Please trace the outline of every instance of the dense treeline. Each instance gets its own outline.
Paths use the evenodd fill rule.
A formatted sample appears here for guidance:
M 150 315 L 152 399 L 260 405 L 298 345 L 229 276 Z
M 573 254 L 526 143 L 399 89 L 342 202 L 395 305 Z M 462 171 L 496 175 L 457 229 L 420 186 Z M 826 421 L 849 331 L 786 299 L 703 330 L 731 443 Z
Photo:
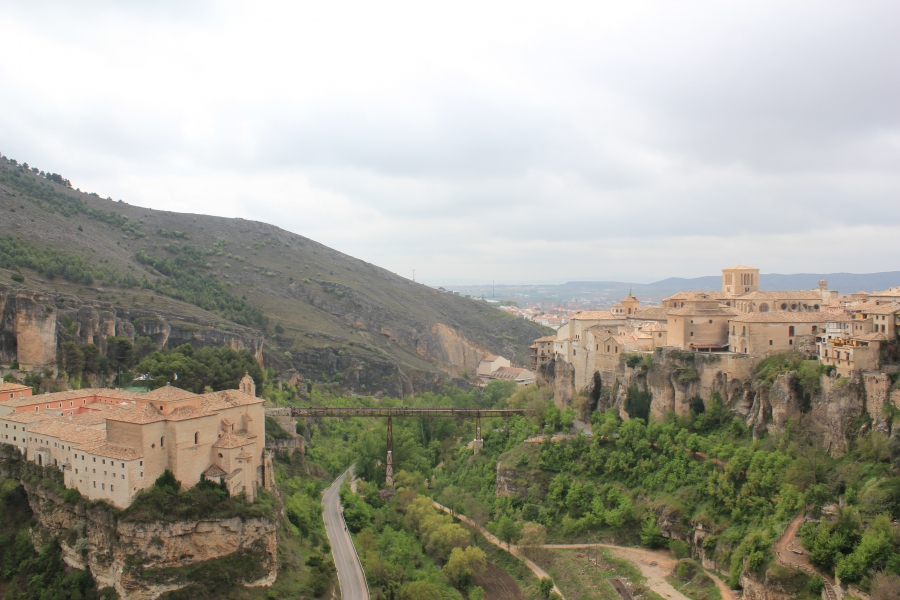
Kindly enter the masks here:
M 135 367 L 136 372 L 149 375 L 148 386 L 153 389 L 169 384 L 198 393 L 202 393 L 208 390 L 217 391 L 229 389 L 236 389 L 241 378 L 246 374 L 250 375 L 259 389 L 263 389 L 264 375 L 255 357 L 247 350 L 234 350 L 228 347 L 206 347 L 196 350 L 189 344 L 184 344 L 170 351 L 155 352 L 144 359 Z

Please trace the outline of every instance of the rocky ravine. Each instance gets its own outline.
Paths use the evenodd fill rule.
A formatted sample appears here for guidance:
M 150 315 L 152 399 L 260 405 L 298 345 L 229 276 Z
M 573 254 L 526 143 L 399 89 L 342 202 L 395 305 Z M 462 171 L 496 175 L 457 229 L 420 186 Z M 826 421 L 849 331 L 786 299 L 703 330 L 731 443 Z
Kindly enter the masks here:
M 40 480 L 40 467 L 22 462 L 11 447 L 6 446 L 0 454 L 0 474 L 22 481 L 32 510 L 40 525 L 34 532 L 36 546 L 54 537 L 58 538 L 62 547 L 64 560 L 74 568 L 89 569 L 100 587 L 114 587 L 123 600 L 151 600 L 165 592 L 183 587 L 188 583 L 170 575 L 163 578 L 144 578 L 144 572 L 153 573 L 161 569 L 182 567 L 227 556 L 240 551 L 247 552 L 259 561 L 265 576 L 255 581 L 244 581 L 244 585 L 272 585 L 277 575 L 277 523 L 264 519 L 204 519 L 188 521 L 135 523 L 119 520 L 117 510 L 102 504 L 68 503 Z

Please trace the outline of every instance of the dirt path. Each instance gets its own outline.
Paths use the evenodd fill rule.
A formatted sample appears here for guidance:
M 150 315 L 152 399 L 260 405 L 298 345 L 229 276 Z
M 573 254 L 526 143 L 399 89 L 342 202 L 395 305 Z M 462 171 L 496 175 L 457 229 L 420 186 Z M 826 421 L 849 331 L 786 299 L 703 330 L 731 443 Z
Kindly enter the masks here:
M 665 552 L 646 549 L 596 543 L 588 544 L 548 544 L 541 547 L 549 549 L 583 549 L 600 547 L 613 551 L 618 557 L 636 565 L 647 580 L 646 585 L 657 594 L 670 600 L 691 600 L 672 586 L 666 579 L 678 561 Z M 540 579 L 551 577 L 543 569 L 525 556 L 520 547 L 512 545 L 507 551 L 521 561 Z M 506 546 L 498 538 L 464 515 L 454 514 L 455 517 L 479 531 L 490 543 L 506 551 Z M 737 600 L 737 595 L 715 575 L 706 571 L 717 585 L 723 600 Z M 447 514 L 452 514 L 450 509 L 432 500 L 433 505 Z M 554 584 L 554 591 L 564 600 L 562 592 Z
M 638 567 L 642 574 L 647 579 L 646 584 L 653 591 L 663 597 L 672 600 L 691 600 L 689 598 L 674 588 L 666 579 L 676 565 L 677 560 L 662 552 L 643 549 L 605 544 L 596 543 L 592 544 L 549 544 L 542 547 L 550 549 L 583 549 L 600 547 L 611 550 L 614 554 Z
M 485 529 L 464 515 L 458 514 L 453 514 L 449 508 L 432 500 L 433 505 L 440 510 L 448 514 L 452 514 L 454 517 L 476 529 L 490 543 L 506 551 L 524 563 L 534 574 L 539 579 L 548 579 L 551 577 L 544 570 L 524 555 L 517 546 L 510 546 L 508 550 L 502 541 Z M 566 600 L 562 593 L 555 584 L 553 590 L 562 600 Z

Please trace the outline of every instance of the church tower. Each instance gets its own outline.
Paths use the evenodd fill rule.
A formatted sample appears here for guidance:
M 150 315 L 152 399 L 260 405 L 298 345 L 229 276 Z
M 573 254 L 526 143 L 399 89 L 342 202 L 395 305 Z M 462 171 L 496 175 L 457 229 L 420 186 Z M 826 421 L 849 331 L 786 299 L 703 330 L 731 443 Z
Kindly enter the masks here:
M 746 293 L 759 291 L 759 269 L 742 265 L 736 265 L 722 270 L 722 291 L 736 296 Z
M 256 392 L 255 383 L 253 379 L 249 376 L 249 373 L 246 373 L 239 383 L 239 391 L 251 396 L 256 397 Z

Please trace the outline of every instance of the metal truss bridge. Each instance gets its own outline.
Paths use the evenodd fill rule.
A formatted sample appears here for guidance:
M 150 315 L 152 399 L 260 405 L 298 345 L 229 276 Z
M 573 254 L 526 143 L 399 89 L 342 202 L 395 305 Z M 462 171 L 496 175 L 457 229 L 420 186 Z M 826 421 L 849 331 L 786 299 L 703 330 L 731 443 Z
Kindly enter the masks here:
M 476 423 L 476 433 L 474 443 L 474 451 L 476 455 L 483 446 L 481 431 L 481 419 L 499 417 L 508 418 L 514 415 L 527 415 L 531 412 L 526 409 L 488 409 L 466 408 L 409 408 L 405 407 L 387 408 L 298 407 L 290 407 L 292 417 L 315 418 L 333 418 L 362 417 L 387 418 L 386 485 L 393 486 L 394 465 L 393 456 L 393 437 L 392 424 L 393 418 L 446 418 L 467 419 L 474 418 Z

